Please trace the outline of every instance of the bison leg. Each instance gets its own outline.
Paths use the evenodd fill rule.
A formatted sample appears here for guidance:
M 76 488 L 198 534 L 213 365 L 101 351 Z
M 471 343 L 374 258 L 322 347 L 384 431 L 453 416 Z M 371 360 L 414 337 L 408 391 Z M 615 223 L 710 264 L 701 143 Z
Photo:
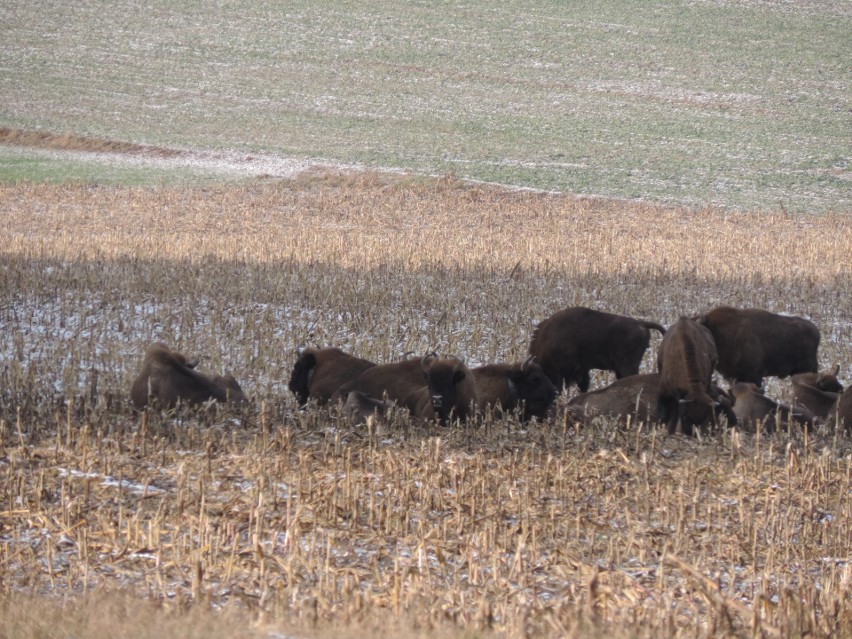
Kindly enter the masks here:
M 589 370 L 583 370 L 579 371 L 579 375 L 575 378 L 576 382 L 581 393 L 587 392 L 590 386 L 590 374 Z

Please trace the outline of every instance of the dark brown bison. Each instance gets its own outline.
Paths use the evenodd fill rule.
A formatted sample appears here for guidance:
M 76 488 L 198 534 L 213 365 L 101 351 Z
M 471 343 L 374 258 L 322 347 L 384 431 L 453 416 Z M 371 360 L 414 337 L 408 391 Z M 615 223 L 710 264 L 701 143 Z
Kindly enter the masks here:
M 660 373 L 651 373 L 623 377 L 604 388 L 577 395 L 568 402 L 568 412 L 575 421 L 585 422 L 597 416 L 612 417 L 621 420 L 629 416 L 634 421 L 646 423 L 655 423 L 659 421 L 657 411 L 660 380 Z
M 332 396 L 332 401 L 346 401 L 351 391 L 358 391 L 376 399 L 388 399 L 401 404 L 412 392 L 426 386 L 426 374 L 423 363 L 433 355 L 428 355 L 424 357 L 412 357 L 396 362 L 374 366 L 365 370 L 358 376 L 339 387 Z
M 720 405 L 718 400 L 712 396 L 712 375 L 717 359 L 717 353 L 711 333 L 707 328 L 688 318 L 682 316 L 665 334 L 659 348 L 657 366 L 661 374 L 658 401 L 658 413 L 660 420 L 666 423 L 670 434 L 676 433 L 679 424 L 683 434 L 691 435 L 696 426 L 701 427 L 715 422 Z
M 212 399 L 222 402 L 240 402 L 246 399 L 238 383 L 231 375 L 210 377 L 194 370 L 197 360 L 191 361 L 184 355 L 171 349 L 165 343 L 154 343 L 147 348 L 140 373 L 134 381 L 131 388 L 131 399 L 134 406 L 141 410 L 150 403 L 166 409 L 172 408 L 180 402 L 186 404 L 199 404 Z
M 414 417 L 424 421 L 437 421 L 444 427 L 456 419 L 463 421 L 473 416 L 478 404 L 478 392 L 475 377 L 461 359 L 455 357 L 441 358 L 433 355 L 422 358 L 422 367 L 426 377 L 426 385 L 410 393 L 403 403 L 410 411 Z
M 558 312 L 541 322 L 535 330 L 528 349 L 558 390 L 576 383 L 581 392 L 587 392 L 590 383 L 589 374 L 590 369 L 613 370 L 618 379 L 638 373 L 642 358 L 649 344 L 651 328 L 665 334 L 665 328 L 659 324 L 581 307 L 573 307 Z
M 749 382 L 762 386 L 764 376 L 786 377 L 793 374 L 818 371 L 817 354 L 821 334 L 815 324 L 804 318 L 778 315 L 761 309 L 740 309 L 723 306 L 714 309 L 699 317 L 697 321 L 710 330 L 717 348 L 719 360 L 717 365 L 719 372 L 729 380 Z
M 843 387 L 837 377 L 839 370 L 839 364 L 833 372 L 802 373 L 791 376 L 793 390 L 794 402 L 807 408 L 816 416 L 825 418 L 843 391 Z
M 471 372 L 474 376 L 479 397 L 478 407 L 482 412 L 490 408 L 510 413 L 519 406 L 523 406 L 523 418 L 527 420 L 533 417 L 544 418 L 557 395 L 556 387 L 538 364 L 533 361 L 533 356 L 529 356 L 525 361 L 512 364 L 501 363 L 472 368 Z
M 815 415 L 804 406 L 791 406 L 776 401 L 764 395 L 762 389 L 752 382 L 737 382 L 731 386 L 731 393 L 734 399 L 733 410 L 740 424 L 754 424 L 760 421 L 764 428 L 771 431 L 775 429 L 776 423 L 786 424 L 792 422 L 808 428 L 814 427 Z
M 373 362 L 350 355 L 337 348 L 304 348 L 297 352 L 298 358 L 294 365 L 288 385 L 289 389 L 296 395 L 301 406 L 306 405 L 309 399 L 313 399 L 320 405 L 326 404 L 339 387 L 355 378 L 366 370 L 375 366 Z
M 842 428 L 848 433 L 852 434 L 852 391 L 847 389 L 839 396 L 837 401 L 829 413 L 827 422 L 831 426 L 837 429 Z

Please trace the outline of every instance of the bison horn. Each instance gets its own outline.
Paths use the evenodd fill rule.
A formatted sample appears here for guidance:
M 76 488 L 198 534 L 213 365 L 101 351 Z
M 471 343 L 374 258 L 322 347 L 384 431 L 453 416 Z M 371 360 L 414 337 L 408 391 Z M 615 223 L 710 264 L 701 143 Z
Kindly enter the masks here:
M 301 357 L 305 350 L 305 345 L 301 345 L 297 346 L 296 351 L 297 357 Z
M 530 364 L 532 364 L 535 359 L 535 355 L 529 355 L 524 361 L 521 366 L 521 371 L 526 373 L 528 369 Z
M 425 354 L 421 360 L 421 365 L 424 371 L 427 372 L 429 371 L 429 367 L 432 360 L 438 358 L 437 352 L 432 351 Z
M 839 375 L 840 369 L 840 365 L 838 364 L 836 364 L 834 371 L 834 373 L 833 373 L 835 377 Z

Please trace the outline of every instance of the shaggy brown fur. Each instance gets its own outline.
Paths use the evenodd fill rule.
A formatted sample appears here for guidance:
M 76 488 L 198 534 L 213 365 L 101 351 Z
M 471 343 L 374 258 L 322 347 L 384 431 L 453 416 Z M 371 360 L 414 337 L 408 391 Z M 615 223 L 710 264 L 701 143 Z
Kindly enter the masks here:
M 423 358 L 423 368 L 426 374 L 427 385 L 409 394 L 403 403 L 411 412 L 414 417 L 424 421 L 437 421 L 443 426 L 450 425 L 455 418 L 463 422 L 474 415 L 478 401 L 478 392 L 475 378 L 462 360 L 455 357 L 441 358 L 436 356 Z
M 821 334 L 815 324 L 804 318 L 778 315 L 761 309 L 740 309 L 724 306 L 713 309 L 697 319 L 711 331 L 718 353 L 718 371 L 729 380 L 749 382 L 762 386 L 764 376 L 786 377 L 793 374 L 818 371 L 817 354 Z
M 380 400 L 365 394 L 359 391 L 351 391 L 348 395 L 343 408 L 344 414 L 351 420 L 357 422 L 364 422 L 371 417 L 377 422 L 383 422 L 385 417 L 390 409 L 394 407 L 395 403 L 389 400 Z
M 651 328 L 665 334 L 665 328 L 659 324 L 581 307 L 574 307 L 557 312 L 540 323 L 534 332 L 529 347 L 529 353 L 535 356 L 537 361 L 559 390 L 576 383 L 581 392 L 587 392 L 590 383 L 589 370 L 594 369 L 611 370 L 620 378 L 637 374 L 643 356 L 649 344 Z
M 657 410 L 660 380 L 660 373 L 650 373 L 630 376 L 617 380 L 607 387 L 579 395 L 571 399 L 568 404 L 569 414 L 577 421 L 584 422 L 596 416 L 605 416 L 617 418 L 622 421 L 629 416 L 633 422 L 654 423 L 659 422 Z
M 557 395 L 555 386 L 537 363 L 533 362 L 531 356 L 524 361 L 512 364 L 500 363 L 487 365 L 470 369 L 476 381 L 479 397 L 478 408 L 483 412 L 490 408 L 502 412 L 511 412 L 519 406 L 523 406 L 523 419 L 527 420 L 534 416 L 543 419 L 546 415 Z
M 246 399 L 236 380 L 231 375 L 210 377 L 194 370 L 195 362 L 188 360 L 186 356 L 171 349 L 164 343 L 154 343 L 147 348 L 140 372 L 132 385 L 130 394 L 132 402 L 137 409 L 141 409 L 151 403 L 163 408 L 172 408 L 180 402 L 187 404 L 199 404 L 210 400 L 240 402 Z
M 733 410 L 741 424 L 753 424 L 761 422 L 765 430 L 772 431 L 779 422 L 783 424 L 793 421 L 801 426 L 811 428 L 814 424 L 815 417 L 805 406 L 790 406 L 766 397 L 758 386 L 750 382 L 739 382 L 732 385 L 731 392 L 734 399 Z
M 810 410 L 816 416 L 825 418 L 843 391 L 843 387 L 837 377 L 839 366 L 832 372 L 802 373 L 791 376 L 793 391 L 794 401 Z
M 715 421 L 715 408 L 718 404 L 711 395 L 712 374 L 717 360 L 716 350 L 709 330 L 689 318 L 681 317 L 667 332 L 660 345 L 658 353 L 658 369 L 661 373 L 658 400 L 658 413 L 661 420 L 666 422 L 670 434 L 676 433 L 679 425 L 683 434 L 692 435 L 694 427 L 707 425 Z
M 288 385 L 289 389 L 297 396 L 299 402 L 303 407 L 311 398 L 321 405 L 327 403 L 340 386 L 354 379 L 364 371 L 375 366 L 373 362 L 350 355 L 337 348 L 307 348 L 299 351 Z
M 836 403 L 829 413 L 827 421 L 829 425 L 835 428 L 843 428 L 847 433 L 852 434 L 852 391 L 846 389 L 839 397 Z
M 333 394 L 332 401 L 346 401 L 351 391 L 358 391 L 373 398 L 382 399 L 386 398 L 400 404 L 414 391 L 426 385 L 426 375 L 421 357 L 413 357 L 396 362 L 374 366 L 362 372 L 359 376 L 344 384 Z

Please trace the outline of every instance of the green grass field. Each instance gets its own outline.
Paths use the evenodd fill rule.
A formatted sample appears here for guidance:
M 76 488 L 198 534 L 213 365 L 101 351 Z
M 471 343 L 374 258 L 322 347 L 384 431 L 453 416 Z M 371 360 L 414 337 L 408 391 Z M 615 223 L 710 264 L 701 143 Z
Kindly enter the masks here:
M 83 135 L 173 147 L 277 154 L 457 176 L 542 189 L 686 204 L 815 212 L 850 210 L 850 126 L 848 64 L 852 11 L 845 2 L 655 2 L 638 5 L 615 2 L 397 3 L 359 2 L 245 3 L 5 3 L 2 17 L 0 126 Z M 0 151 L 0 179 L 56 179 L 74 167 L 30 163 Z M 159 182 L 165 178 L 159 171 L 137 166 L 137 181 Z M 83 162 L 79 176 L 89 178 L 92 170 Z M 105 171 L 103 180 L 124 180 Z

